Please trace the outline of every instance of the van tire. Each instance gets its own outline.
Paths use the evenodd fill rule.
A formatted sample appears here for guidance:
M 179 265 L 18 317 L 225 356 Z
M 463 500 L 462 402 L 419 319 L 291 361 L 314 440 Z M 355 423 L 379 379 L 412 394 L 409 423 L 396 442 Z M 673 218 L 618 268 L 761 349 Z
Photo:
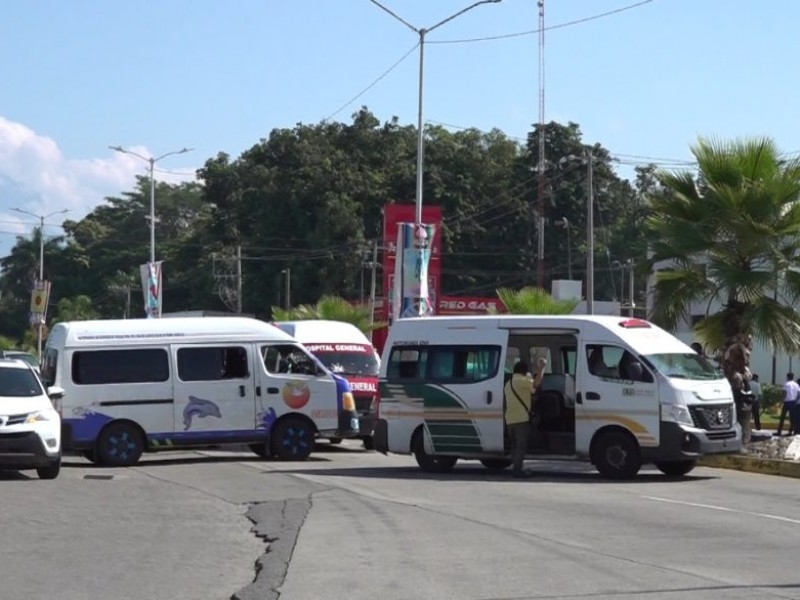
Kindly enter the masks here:
M 424 436 L 423 429 L 419 428 L 415 433 L 412 440 L 412 451 L 418 465 L 424 472 L 435 473 L 444 473 L 450 471 L 455 465 L 457 461 L 457 457 L 447 456 L 438 456 L 427 454 L 424 447 Z
M 271 440 L 272 455 L 281 460 L 292 461 L 302 461 L 308 458 L 314 448 L 314 430 L 306 420 L 293 417 L 287 417 L 276 424 L 272 431 Z
M 627 480 L 635 477 L 641 467 L 641 462 L 638 444 L 630 434 L 620 431 L 606 431 L 596 440 L 593 455 L 593 460 L 595 467 L 602 477 L 609 479 Z
M 480 459 L 481 464 L 486 468 L 493 471 L 498 471 L 503 470 L 507 468 L 512 464 L 512 460 L 508 459 L 498 458 Z
M 248 445 L 249 448 L 254 454 L 263 459 L 268 459 L 271 455 L 269 445 L 265 442 L 261 443 L 253 443 Z
M 665 476 L 672 478 L 679 478 L 686 475 L 695 468 L 697 461 L 695 460 L 688 460 L 686 461 L 664 461 L 656 462 L 655 465 Z
M 96 462 L 105 466 L 130 466 L 136 464 L 144 451 L 144 440 L 137 426 L 131 422 L 125 421 L 119 421 L 110 424 L 105 427 L 98 438 L 95 453 Z
M 39 479 L 45 480 L 49 480 L 56 479 L 59 474 L 61 465 L 61 461 L 60 457 L 48 465 L 44 466 L 37 467 L 36 469 Z

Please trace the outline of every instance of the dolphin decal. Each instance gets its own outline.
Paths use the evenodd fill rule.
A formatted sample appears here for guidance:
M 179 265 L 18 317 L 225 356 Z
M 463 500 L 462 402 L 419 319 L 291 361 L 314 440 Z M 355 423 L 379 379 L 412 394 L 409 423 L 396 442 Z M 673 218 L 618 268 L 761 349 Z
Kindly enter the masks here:
M 218 406 L 213 402 L 209 400 L 203 399 L 190 395 L 189 402 L 183 410 L 183 417 L 184 431 L 189 430 L 192 424 L 193 417 L 203 418 L 208 416 L 212 416 L 217 418 L 221 418 L 221 413 Z

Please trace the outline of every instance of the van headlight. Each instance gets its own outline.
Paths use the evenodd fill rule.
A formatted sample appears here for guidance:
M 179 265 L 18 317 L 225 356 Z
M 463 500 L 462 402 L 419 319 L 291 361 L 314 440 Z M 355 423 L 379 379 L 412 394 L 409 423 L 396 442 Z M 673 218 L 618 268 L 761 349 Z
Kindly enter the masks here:
M 348 411 L 355 411 L 355 406 L 356 408 L 354 397 L 351 392 L 344 392 L 342 395 L 343 410 Z
M 694 425 L 691 415 L 687 406 L 676 404 L 661 404 L 661 420 L 667 422 L 672 422 L 681 424 Z
M 38 422 L 42 422 L 51 420 L 50 417 L 45 413 L 39 412 L 37 413 L 32 413 L 28 415 L 25 421 L 26 424 L 34 424 Z

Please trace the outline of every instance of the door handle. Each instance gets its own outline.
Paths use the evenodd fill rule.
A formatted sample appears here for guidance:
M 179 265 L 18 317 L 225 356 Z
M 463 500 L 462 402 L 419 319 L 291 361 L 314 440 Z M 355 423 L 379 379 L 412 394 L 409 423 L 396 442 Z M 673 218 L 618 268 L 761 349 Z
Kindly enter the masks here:
M 268 387 L 267 390 L 267 394 L 278 394 L 279 392 L 279 388 L 275 387 Z
M 487 397 L 486 401 L 487 405 L 488 405 L 492 404 L 493 400 L 493 395 L 491 391 L 487 391 Z
M 600 394 L 596 392 L 591 392 L 591 391 L 586 393 L 586 399 L 589 400 L 600 400 L 601 398 Z
M 245 385 L 240 385 L 239 388 L 239 393 L 241 397 L 245 397 L 246 394 Z
M 261 396 L 261 386 L 259 385 L 260 386 L 256 386 L 255 393 L 256 391 L 256 396 Z
M 576 395 L 576 401 L 575 399 L 576 404 L 583 404 L 582 394 L 579 391 Z

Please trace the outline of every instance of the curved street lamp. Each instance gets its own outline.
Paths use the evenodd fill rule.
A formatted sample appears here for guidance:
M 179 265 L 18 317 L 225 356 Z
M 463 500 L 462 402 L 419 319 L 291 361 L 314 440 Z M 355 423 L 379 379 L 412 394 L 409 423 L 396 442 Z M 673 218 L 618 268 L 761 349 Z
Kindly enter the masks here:
M 39 268 L 39 282 L 44 282 L 44 220 L 57 214 L 69 213 L 69 209 L 63 209 L 58 211 L 54 211 L 45 215 L 41 215 L 19 208 L 13 208 L 14 211 L 32 216 L 40 220 L 40 245 Z M 37 340 L 37 347 L 38 357 L 41 363 L 42 353 L 42 331 L 43 323 L 40 321 L 38 325 Z
M 148 157 L 131 150 L 118 146 L 109 146 L 109 149 L 125 154 L 128 154 L 140 158 L 149 164 L 150 192 L 150 263 L 155 263 L 155 199 L 154 168 L 156 163 L 169 156 L 190 152 L 194 149 L 185 147 L 183 149 L 169 152 L 157 157 Z
M 501 2 L 501 0 L 481 0 L 451 15 L 428 28 L 418 28 L 408 22 L 376 0 L 369 0 L 374 4 L 400 22 L 419 36 L 419 46 L 420 50 L 419 59 L 418 109 L 417 157 L 416 190 L 416 206 L 415 231 L 418 231 L 422 221 L 424 149 L 423 96 L 424 50 L 425 38 L 427 34 L 480 5 Z

